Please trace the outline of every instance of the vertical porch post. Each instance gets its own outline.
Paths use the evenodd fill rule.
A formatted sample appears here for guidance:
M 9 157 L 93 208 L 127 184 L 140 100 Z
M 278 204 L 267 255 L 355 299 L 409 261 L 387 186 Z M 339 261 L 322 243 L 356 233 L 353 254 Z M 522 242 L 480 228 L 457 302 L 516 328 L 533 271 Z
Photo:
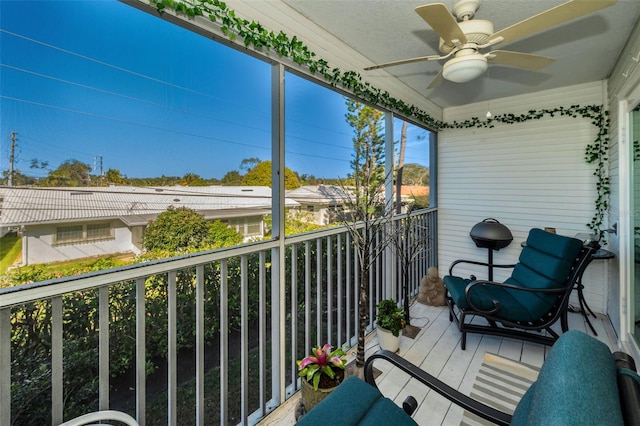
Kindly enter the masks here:
M 285 338 L 285 290 L 284 286 L 285 268 L 285 186 L 284 127 L 284 65 L 275 63 L 271 68 L 272 122 L 272 234 L 278 242 L 278 246 L 272 250 L 272 281 L 271 293 L 272 325 L 272 397 L 277 406 L 285 400 Z
M 393 209 L 393 181 L 394 175 L 393 171 L 394 165 L 394 122 L 394 114 L 388 111 L 385 115 L 385 205 L 387 209 Z M 387 245 L 384 252 L 384 282 L 382 295 L 378 295 L 378 301 L 384 298 L 390 298 L 397 300 L 400 295 L 396 294 L 396 287 L 393 277 L 395 277 L 394 268 L 395 262 L 392 261 L 395 256 L 392 257 L 393 245 Z M 385 226 L 384 232 L 393 232 L 393 229 L 389 229 L 389 226 Z

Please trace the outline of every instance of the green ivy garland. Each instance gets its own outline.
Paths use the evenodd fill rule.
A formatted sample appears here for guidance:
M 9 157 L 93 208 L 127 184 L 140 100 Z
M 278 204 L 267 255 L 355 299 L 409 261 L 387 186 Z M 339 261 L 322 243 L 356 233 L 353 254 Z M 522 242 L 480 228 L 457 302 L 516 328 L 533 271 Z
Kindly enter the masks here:
M 387 92 L 381 90 L 362 80 L 362 76 L 354 71 L 343 71 L 338 68 L 330 68 L 328 62 L 320 58 L 295 36 L 290 38 L 283 32 L 275 33 L 266 29 L 259 23 L 241 18 L 221 0 L 196 0 L 188 4 L 178 0 L 151 0 L 161 14 L 166 7 L 192 18 L 196 16 L 207 16 L 210 20 L 219 24 L 223 34 L 233 41 L 241 37 L 245 46 L 260 50 L 266 49 L 275 52 L 280 56 L 289 58 L 301 66 L 307 67 L 312 75 L 319 75 L 329 84 L 334 87 L 338 86 L 367 102 L 400 114 L 406 117 L 412 117 L 432 130 L 471 128 L 493 128 L 495 123 L 514 124 L 556 115 L 587 118 L 599 129 L 596 140 L 585 148 L 585 162 L 595 165 L 597 196 L 595 202 L 595 213 L 587 227 L 600 237 L 604 234 L 602 226 L 609 207 L 610 184 L 607 169 L 609 141 L 609 116 L 602 106 L 593 105 L 583 106 L 576 105 L 539 110 L 531 110 L 521 115 L 509 114 L 497 115 L 488 119 L 473 118 L 460 122 L 446 123 L 433 118 L 426 112 L 415 106 L 394 98 Z

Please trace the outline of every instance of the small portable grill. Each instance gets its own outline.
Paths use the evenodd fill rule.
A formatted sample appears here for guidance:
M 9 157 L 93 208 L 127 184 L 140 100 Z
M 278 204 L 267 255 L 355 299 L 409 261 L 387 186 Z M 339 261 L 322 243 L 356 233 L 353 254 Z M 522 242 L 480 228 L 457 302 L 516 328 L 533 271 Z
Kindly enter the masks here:
M 478 248 L 488 248 L 488 278 L 491 282 L 493 279 L 493 251 L 506 247 L 512 242 L 513 236 L 508 228 L 497 220 L 492 218 L 487 218 L 473 226 L 470 232 L 470 236 Z

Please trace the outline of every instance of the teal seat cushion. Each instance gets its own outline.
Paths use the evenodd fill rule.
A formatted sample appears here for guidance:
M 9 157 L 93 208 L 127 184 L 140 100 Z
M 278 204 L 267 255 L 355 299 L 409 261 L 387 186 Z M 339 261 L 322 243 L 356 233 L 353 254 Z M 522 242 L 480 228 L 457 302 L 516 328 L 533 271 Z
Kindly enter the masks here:
M 329 424 L 352 425 L 390 425 L 399 426 L 408 425 L 415 426 L 416 422 L 392 401 L 386 398 L 374 387 L 355 377 L 348 377 L 343 383 L 319 404 L 303 416 L 296 424 L 301 425 L 316 425 Z
M 617 385 L 617 376 L 614 358 L 607 345 L 594 338 L 573 329 L 562 335 L 552 348 L 540 371 L 537 381 L 528 390 L 515 410 L 511 425 L 526 425 L 530 426 L 541 425 L 622 425 L 623 423 Z M 571 365 L 567 365 L 567 359 L 571 359 Z
M 535 294 L 489 285 L 485 286 L 481 285 L 476 285 L 470 293 L 471 301 L 476 308 L 485 311 L 489 311 L 494 308 L 493 301 L 499 301 L 501 306 L 499 311 L 494 316 L 511 321 L 534 321 L 540 318 L 541 313 L 548 305 L 541 302 Z M 455 304 L 462 309 L 470 309 L 471 307 L 467 299 L 465 291 L 467 286 L 471 280 L 453 276 L 445 276 L 443 282 Z

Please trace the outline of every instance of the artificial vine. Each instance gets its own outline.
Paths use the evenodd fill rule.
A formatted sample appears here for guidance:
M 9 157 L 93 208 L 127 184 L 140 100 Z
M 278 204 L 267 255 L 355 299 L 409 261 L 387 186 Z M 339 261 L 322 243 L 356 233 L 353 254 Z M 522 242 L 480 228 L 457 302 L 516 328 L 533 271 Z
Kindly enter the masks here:
M 242 38 L 245 47 L 251 47 L 257 50 L 269 50 L 298 64 L 307 68 L 312 75 L 319 75 L 329 84 L 334 87 L 338 86 L 367 102 L 400 114 L 406 117 L 412 117 L 432 130 L 471 128 L 493 128 L 495 123 L 514 124 L 556 115 L 588 118 L 599 130 L 595 141 L 586 147 L 585 161 L 590 164 L 595 164 L 595 169 L 597 196 L 595 202 L 595 213 L 587 227 L 600 237 L 604 236 L 602 226 L 609 207 L 610 182 L 607 170 L 609 139 L 609 116 L 602 106 L 593 105 L 583 106 L 576 105 L 539 110 L 531 110 L 524 114 L 505 114 L 486 119 L 475 117 L 462 122 L 445 123 L 432 117 L 426 112 L 415 106 L 394 98 L 387 92 L 379 89 L 364 81 L 359 73 L 352 71 L 343 71 L 338 68 L 331 68 L 326 60 L 319 58 L 300 40 L 294 35 L 291 39 L 283 32 L 275 33 L 264 28 L 260 23 L 244 19 L 236 16 L 234 10 L 228 8 L 225 2 L 218 0 L 197 0 L 188 4 L 178 0 L 151 0 L 161 14 L 166 7 L 192 18 L 196 16 L 205 16 L 220 25 L 222 33 L 232 41 Z

